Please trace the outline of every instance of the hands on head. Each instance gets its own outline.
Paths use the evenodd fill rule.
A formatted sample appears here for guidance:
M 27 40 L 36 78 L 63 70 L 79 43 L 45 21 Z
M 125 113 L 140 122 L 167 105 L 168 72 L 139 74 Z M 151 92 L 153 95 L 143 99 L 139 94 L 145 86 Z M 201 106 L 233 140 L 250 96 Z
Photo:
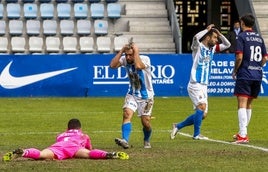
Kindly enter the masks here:
M 207 27 L 208 32 L 210 30 L 214 27 L 216 26 L 213 24 L 211 24 L 207 26 Z
M 215 29 L 215 25 L 213 24 L 211 24 L 207 26 L 207 30 L 209 31 L 212 30 L 216 32 L 219 37 L 221 35 L 220 31 L 216 28 Z
M 138 52 L 137 49 L 138 51 L 138 47 L 135 43 L 131 42 L 133 43 L 125 44 L 124 47 L 122 49 L 123 53 L 124 52 L 131 49 L 134 51 L 132 52 Z

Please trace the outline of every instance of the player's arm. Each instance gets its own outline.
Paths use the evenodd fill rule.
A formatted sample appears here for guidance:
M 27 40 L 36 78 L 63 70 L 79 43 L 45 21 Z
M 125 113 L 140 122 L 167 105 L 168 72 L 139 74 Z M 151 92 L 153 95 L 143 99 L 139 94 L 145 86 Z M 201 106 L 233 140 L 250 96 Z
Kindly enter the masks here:
M 216 46 L 218 46 L 216 49 L 217 52 L 219 52 L 229 48 L 231 45 L 231 44 L 227 38 L 222 34 L 217 29 L 213 28 L 216 32 L 222 43 Z
M 91 142 L 91 140 L 89 136 L 87 134 L 86 137 L 86 143 L 85 148 L 91 150 L 93 149 Z
M 131 47 L 133 51 L 133 55 L 135 60 L 134 61 L 136 70 L 137 69 L 145 69 L 146 67 L 144 63 L 142 61 L 139 54 L 139 50 L 136 44 L 132 43 Z
M 115 56 L 111 61 L 110 63 L 110 67 L 113 68 L 117 68 L 121 66 L 120 59 L 123 54 L 125 51 L 125 45 Z
M 264 55 L 263 56 L 261 66 L 264 66 L 268 59 L 268 54 Z
M 233 79 L 236 79 L 236 75 L 239 68 L 242 62 L 243 57 L 243 53 L 237 53 L 236 55 L 235 64 L 232 75 Z
M 261 66 L 264 66 L 268 59 L 268 54 L 267 53 L 265 44 L 263 43 L 262 48 L 262 59 Z M 264 42 L 264 40 L 262 41 Z
M 212 29 L 213 26 L 214 28 L 214 24 L 211 24 L 207 26 L 207 28 L 199 32 L 194 36 L 192 41 L 191 50 L 193 50 L 197 49 L 200 43 L 200 39 L 210 30 Z

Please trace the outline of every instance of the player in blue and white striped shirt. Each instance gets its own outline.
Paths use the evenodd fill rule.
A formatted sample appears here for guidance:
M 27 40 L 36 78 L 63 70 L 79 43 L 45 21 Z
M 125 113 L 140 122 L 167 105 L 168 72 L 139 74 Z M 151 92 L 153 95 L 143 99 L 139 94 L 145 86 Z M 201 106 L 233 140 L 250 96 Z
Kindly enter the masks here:
M 189 116 L 183 121 L 179 123 L 173 124 L 173 128 L 171 134 L 171 139 L 174 139 L 178 131 L 184 127 L 191 125 L 194 125 L 194 130 L 193 139 L 197 140 L 202 139 L 207 139 L 200 134 L 200 130 L 202 121 L 206 116 L 208 110 L 207 89 L 208 81 L 210 73 L 210 66 L 215 51 L 222 51 L 230 47 L 230 43 L 217 29 L 213 28 L 215 24 L 210 24 L 205 30 L 201 31 L 194 36 L 191 48 L 192 52 L 193 63 L 191 71 L 190 80 L 187 87 L 189 96 L 193 102 L 195 113 Z M 222 43 L 220 45 L 218 42 L 218 38 L 220 38 Z
M 130 43 L 124 46 L 115 56 L 111 61 L 110 66 L 112 68 L 125 67 L 128 75 L 129 81 L 129 89 L 125 97 L 125 102 L 123 106 L 123 120 L 121 128 L 122 132 L 122 138 L 116 138 L 115 141 L 118 145 L 126 149 L 129 148 L 129 144 L 128 144 L 131 131 L 132 131 L 132 125 L 131 120 L 135 111 L 137 111 L 138 115 L 141 119 L 141 122 L 143 126 L 144 140 L 144 148 L 151 148 L 150 141 L 152 130 L 150 122 L 151 116 L 154 100 L 154 92 L 152 84 L 151 65 L 150 58 L 147 56 L 139 54 L 139 49 L 136 44 L 135 44 L 130 41 Z

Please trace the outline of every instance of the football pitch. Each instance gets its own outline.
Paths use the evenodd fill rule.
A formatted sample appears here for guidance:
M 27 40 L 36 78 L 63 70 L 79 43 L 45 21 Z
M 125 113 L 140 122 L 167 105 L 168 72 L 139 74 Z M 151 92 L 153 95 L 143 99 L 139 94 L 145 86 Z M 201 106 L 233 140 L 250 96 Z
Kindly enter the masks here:
M 151 140 L 152 149 L 143 149 L 143 134 L 139 117 L 134 116 L 132 121 L 133 125 L 130 140 L 131 148 L 125 150 L 118 146 L 114 142 L 114 138 L 121 137 L 122 105 L 124 97 L 108 98 L 103 97 L 101 98 L 1 98 L 0 101 L 1 106 L 0 111 L 1 120 L 0 121 L 0 155 L 19 147 L 24 148 L 34 147 L 39 149 L 43 149 L 54 143 L 56 135 L 66 129 L 67 122 L 71 118 L 79 118 L 82 124 L 82 130 L 91 137 L 92 144 L 94 148 L 101 149 L 108 151 L 125 151 L 130 155 L 130 160 L 103 160 L 75 159 L 60 161 L 53 160 L 37 161 L 20 158 L 10 162 L 0 162 L 0 171 L 30 171 L 39 172 L 47 171 L 52 172 L 71 171 L 81 172 L 88 171 L 186 171 L 209 171 L 213 172 L 218 171 L 226 172 L 235 171 L 268 171 L 268 105 L 268 97 L 260 97 L 253 103 L 253 113 L 248 131 L 250 142 L 247 146 L 231 144 L 232 139 L 232 135 L 237 133 L 238 129 L 237 112 L 237 103 L 235 97 L 209 97 L 209 110 L 208 117 L 203 121 L 201 133 L 209 138 L 209 140 L 193 140 L 191 137 L 193 131 L 193 127 L 187 127 L 181 130 L 173 141 L 169 137 L 172 123 L 180 121 L 193 112 L 191 103 L 189 97 L 156 97 L 153 112 L 152 127 L 153 125 L 153 134 Z

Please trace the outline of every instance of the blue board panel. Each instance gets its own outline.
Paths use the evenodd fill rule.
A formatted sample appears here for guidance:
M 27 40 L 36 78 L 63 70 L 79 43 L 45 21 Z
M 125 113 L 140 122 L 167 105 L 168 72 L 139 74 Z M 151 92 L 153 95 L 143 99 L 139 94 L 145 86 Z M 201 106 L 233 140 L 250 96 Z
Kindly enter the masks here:
M 0 96 L 4 97 L 57 96 L 69 97 L 94 96 L 124 96 L 127 91 L 128 85 L 128 79 L 124 68 L 114 69 L 109 68 L 109 63 L 115 54 L 91 54 L 89 55 L 1 55 L 0 62 Z M 156 96 L 188 96 L 187 89 L 192 62 L 192 58 L 191 54 L 149 54 L 152 65 L 153 83 Z M 210 96 L 232 96 L 235 82 L 231 76 L 234 64 L 234 54 L 216 54 L 212 63 L 210 82 L 208 91 Z M 267 79 L 268 69 L 265 65 L 264 70 L 264 75 L 261 93 L 260 95 L 267 96 L 268 89 L 267 86 L 268 82 Z

